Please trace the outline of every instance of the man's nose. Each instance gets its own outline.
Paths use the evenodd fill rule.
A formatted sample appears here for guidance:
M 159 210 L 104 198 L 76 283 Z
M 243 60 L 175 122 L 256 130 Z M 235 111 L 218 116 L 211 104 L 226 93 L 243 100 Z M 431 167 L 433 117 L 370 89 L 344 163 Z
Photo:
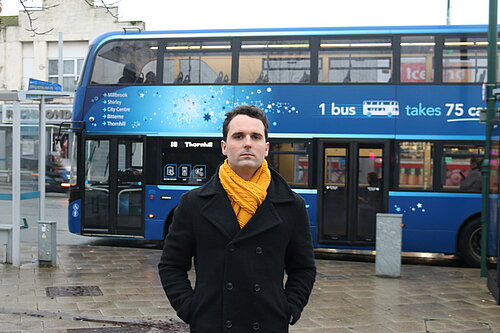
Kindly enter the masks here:
M 244 146 L 246 147 L 250 147 L 252 144 L 251 136 L 245 136 L 244 142 Z

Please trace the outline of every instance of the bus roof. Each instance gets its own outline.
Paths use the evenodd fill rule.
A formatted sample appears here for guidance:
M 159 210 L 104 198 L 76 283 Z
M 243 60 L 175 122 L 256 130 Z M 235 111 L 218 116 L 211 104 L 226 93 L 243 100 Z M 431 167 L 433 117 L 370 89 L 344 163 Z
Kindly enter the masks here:
M 199 30 L 175 30 L 153 31 L 118 31 L 106 33 L 97 37 L 92 44 L 100 44 L 105 41 L 111 39 L 159 38 L 216 37 L 238 37 L 267 36 L 293 36 L 326 35 L 366 35 L 389 34 L 415 34 L 438 33 L 484 33 L 488 31 L 488 25 L 430 25 L 428 26 L 378 26 L 356 27 L 314 27 L 292 28 L 266 28 L 244 29 L 221 29 Z

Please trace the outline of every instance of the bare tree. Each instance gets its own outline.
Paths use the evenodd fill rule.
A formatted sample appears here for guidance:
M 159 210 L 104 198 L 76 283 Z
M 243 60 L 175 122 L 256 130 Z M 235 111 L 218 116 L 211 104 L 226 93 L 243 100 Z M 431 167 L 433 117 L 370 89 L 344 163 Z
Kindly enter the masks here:
M 115 7 L 119 2 L 119 0 L 113 2 L 102 0 L 85 0 L 91 7 L 98 6 L 105 8 L 107 13 L 111 16 L 116 19 L 118 19 L 118 14 L 110 10 L 111 7 Z
M 23 10 L 26 14 L 28 19 L 29 24 L 29 28 L 26 28 L 26 30 L 31 32 L 33 37 L 36 35 L 43 35 L 49 33 L 53 30 L 53 28 L 45 31 L 38 31 L 38 29 L 35 25 L 34 23 L 37 19 L 38 18 L 33 17 L 33 11 L 32 11 L 28 9 L 30 8 L 26 7 L 25 0 L 19 0 L 19 1 L 23 8 Z M 55 4 L 50 6 L 45 8 L 45 9 L 52 8 L 58 5 L 59 4 Z
M 33 16 L 34 12 L 31 8 L 26 6 L 26 0 L 18 0 L 23 7 L 23 11 L 27 16 L 29 24 L 29 28 L 26 28 L 27 31 L 31 32 L 33 37 L 37 35 L 42 35 L 50 33 L 53 29 L 53 28 L 43 31 L 39 31 L 38 26 L 37 28 L 35 22 L 37 18 Z M 111 8 L 116 6 L 120 0 L 117 0 L 112 2 L 104 0 L 82 0 L 92 7 L 103 7 L 109 15 L 118 20 L 118 14 L 112 11 Z M 43 8 L 44 10 L 52 8 L 58 6 L 60 2 L 55 3 L 51 5 L 45 5 L 45 1 Z M 1 11 L 1 0 L 0 1 L 0 13 Z

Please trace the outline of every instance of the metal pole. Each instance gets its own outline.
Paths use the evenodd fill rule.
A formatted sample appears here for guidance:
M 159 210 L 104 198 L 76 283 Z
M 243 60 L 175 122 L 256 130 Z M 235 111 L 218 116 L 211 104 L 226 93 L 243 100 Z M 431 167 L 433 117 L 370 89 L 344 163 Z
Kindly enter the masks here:
M 451 20 L 450 19 L 450 1 L 452 0 L 448 0 L 447 3 L 447 15 L 446 24 L 449 25 L 450 25 Z
M 490 179 L 489 161 L 489 157 L 491 146 L 491 120 L 495 117 L 496 109 L 496 98 L 493 93 L 493 89 L 496 87 L 497 65 L 497 15 L 497 0 L 489 0 L 489 17 L 488 40 L 488 65 L 487 86 L 486 84 L 487 94 L 486 129 L 485 156 L 482 168 L 482 201 L 481 230 L 481 277 L 486 277 L 488 272 L 487 267 L 487 244 L 489 211 L 488 206 L 489 183 Z
M 58 84 L 62 86 L 63 86 L 63 34 L 64 33 L 60 32 L 58 34 Z
M 21 189 L 20 185 L 21 175 L 21 140 L 20 129 L 21 125 L 20 120 L 20 101 L 18 100 L 13 101 L 13 116 L 12 139 L 12 262 L 13 266 L 18 267 L 20 266 L 20 211 Z
M 38 162 L 39 186 L 40 197 L 39 208 L 39 220 L 45 221 L 45 188 L 46 180 L 45 182 L 46 168 L 46 130 L 45 107 L 45 98 L 46 97 L 42 96 L 40 101 L 39 110 L 39 158 Z

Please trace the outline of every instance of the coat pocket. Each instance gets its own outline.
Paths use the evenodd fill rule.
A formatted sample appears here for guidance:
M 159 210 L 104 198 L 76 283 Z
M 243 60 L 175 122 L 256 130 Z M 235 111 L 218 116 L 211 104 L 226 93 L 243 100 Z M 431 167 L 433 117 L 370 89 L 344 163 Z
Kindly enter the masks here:
M 284 289 L 281 289 L 280 295 L 281 301 L 281 305 L 283 313 L 287 319 L 290 317 L 290 307 L 284 291 Z

